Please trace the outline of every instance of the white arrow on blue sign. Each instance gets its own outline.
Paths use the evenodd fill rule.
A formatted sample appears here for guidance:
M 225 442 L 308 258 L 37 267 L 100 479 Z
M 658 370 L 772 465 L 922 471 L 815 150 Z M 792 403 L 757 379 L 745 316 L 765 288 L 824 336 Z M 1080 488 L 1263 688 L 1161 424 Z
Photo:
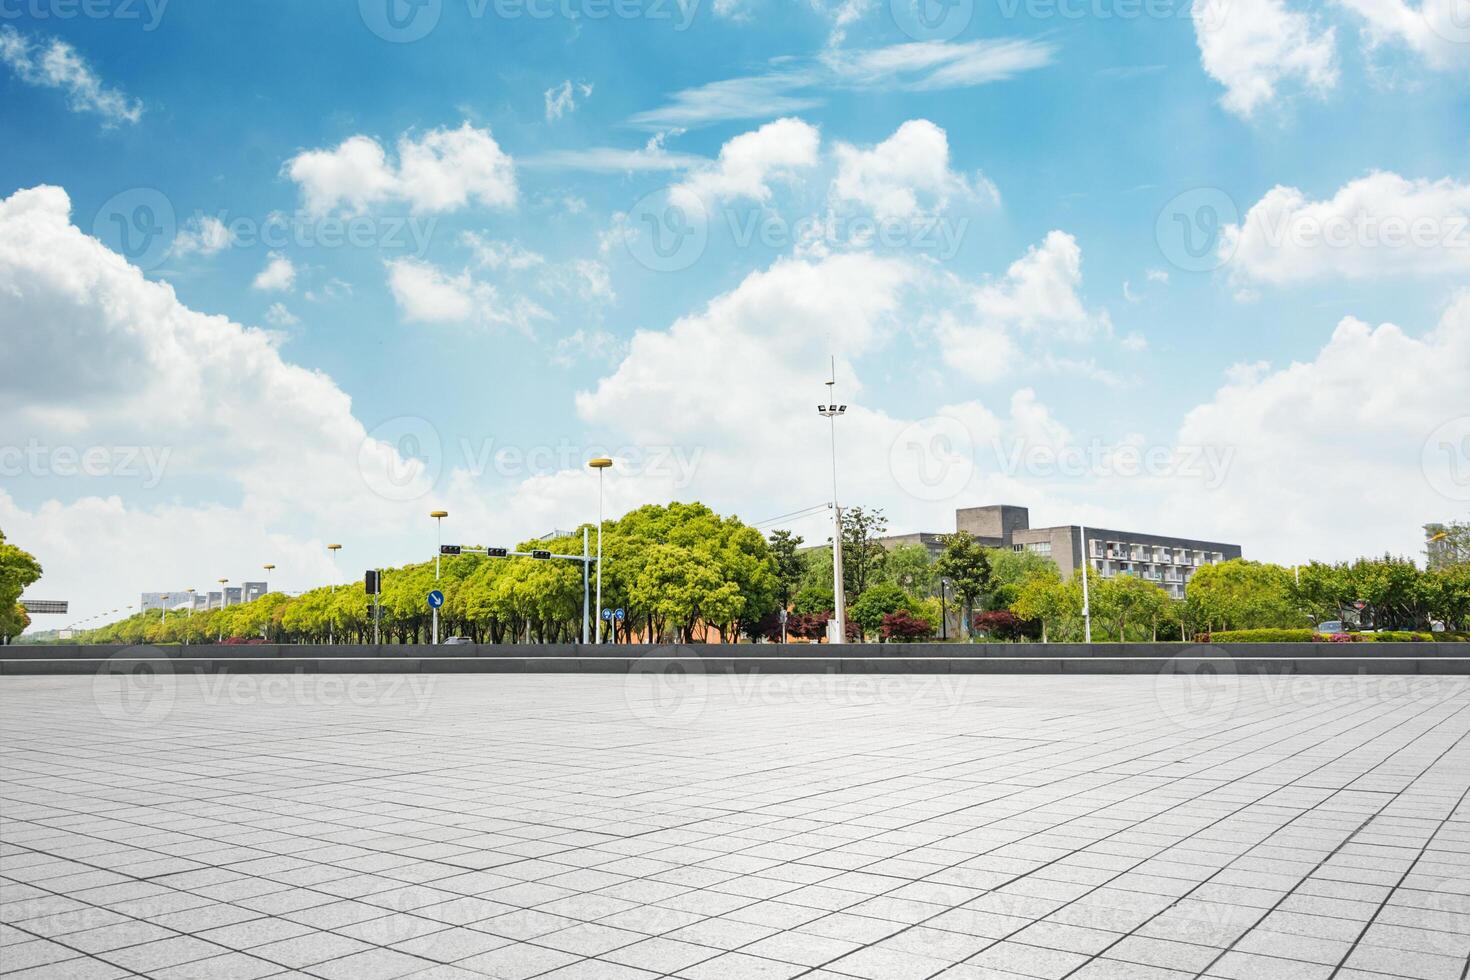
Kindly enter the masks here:
M 623 621 L 625 617 L 625 613 L 623 608 L 619 608 L 614 611 L 613 617 L 618 621 Z
M 436 589 L 429 592 L 427 598 L 428 603 L 431 608 L 438 608 L 442 606 L 444 602 L 444 595 L 441 591 Z

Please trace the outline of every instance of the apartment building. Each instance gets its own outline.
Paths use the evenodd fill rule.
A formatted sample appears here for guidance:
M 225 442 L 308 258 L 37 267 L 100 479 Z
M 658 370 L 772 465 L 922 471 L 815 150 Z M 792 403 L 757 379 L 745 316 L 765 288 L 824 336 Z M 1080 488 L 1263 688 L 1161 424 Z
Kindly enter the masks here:
M 966 531 L 987 547 L 1027 551 L 1053 559 L 1064 578 L 1070 578 L 1086 556 L 1091 573 L 1105 579 L 1124 573 L 1155 582 L 1175 597 L 1183 597 L 1188 581 L 1200 567 L 1242 557 L 1241 545 L 1146 532 L 1087 527 L 1075 525 L 1030 528 L 1028 508 L 1012 505 L 991 505 L 956 510 L 956 531 Z M 923 544 L 936 554 L 943 546 L 944 534 L 924 532 L 884 538 L 885 545 Z

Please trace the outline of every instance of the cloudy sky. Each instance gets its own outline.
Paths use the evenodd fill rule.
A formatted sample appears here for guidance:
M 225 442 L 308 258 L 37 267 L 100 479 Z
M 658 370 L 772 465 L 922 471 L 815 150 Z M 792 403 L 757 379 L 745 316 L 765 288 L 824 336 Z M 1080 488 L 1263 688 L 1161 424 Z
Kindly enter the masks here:
M 894 530 L 951 530 L 955 506 L 1028 504 L 1034 524 L 1085 523 L 1240 542 L 1248 556 L 1286 562 L 1421 551 L 1420 524 L 1470 515 L 1470 14 L 1455 0 L 440 0 L 287 5 L 37 0 L 0 9 L 0 527 L 47 568 L 31 596 L 72 599 L 76 619 L 136 601 L 137 593 L 261 577 L 294 591 L 334 575 L 325 544 L 343 543 L 338 578 L 432 554 L 431 508 L 447 508 L 446 540 L 506 545 L 595 517 L 598 492 L 585 458 L 610 453 L 609 514 L 649 501 L 695 498 L 756 523 L 803 511 L 786 525 L 822 541 L 831 484 L 826 426 L 815 411 L 835 355 L 841 502 L 885 508 Z

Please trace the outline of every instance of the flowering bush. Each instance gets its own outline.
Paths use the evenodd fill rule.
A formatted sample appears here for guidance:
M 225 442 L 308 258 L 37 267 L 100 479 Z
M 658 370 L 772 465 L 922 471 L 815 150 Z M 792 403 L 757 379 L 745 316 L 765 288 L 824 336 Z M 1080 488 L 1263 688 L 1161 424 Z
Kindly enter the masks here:
M 886 642 L 912 642 L 933 637 L 934 626 L 926 619 L 916 616 L 906 609 L 900 609 L 882 616 L 880 634 Z

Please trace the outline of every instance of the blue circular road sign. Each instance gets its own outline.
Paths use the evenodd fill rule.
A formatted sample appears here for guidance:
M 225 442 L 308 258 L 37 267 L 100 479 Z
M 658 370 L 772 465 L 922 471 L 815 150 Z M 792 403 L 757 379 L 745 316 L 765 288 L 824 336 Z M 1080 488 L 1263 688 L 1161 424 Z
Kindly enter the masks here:
M 442 606 L 444 602 L 444 594 L 439 590 L 436 589 L 429 592 L 427 598 L 428 603 L 431 608 L 438 608 Z

